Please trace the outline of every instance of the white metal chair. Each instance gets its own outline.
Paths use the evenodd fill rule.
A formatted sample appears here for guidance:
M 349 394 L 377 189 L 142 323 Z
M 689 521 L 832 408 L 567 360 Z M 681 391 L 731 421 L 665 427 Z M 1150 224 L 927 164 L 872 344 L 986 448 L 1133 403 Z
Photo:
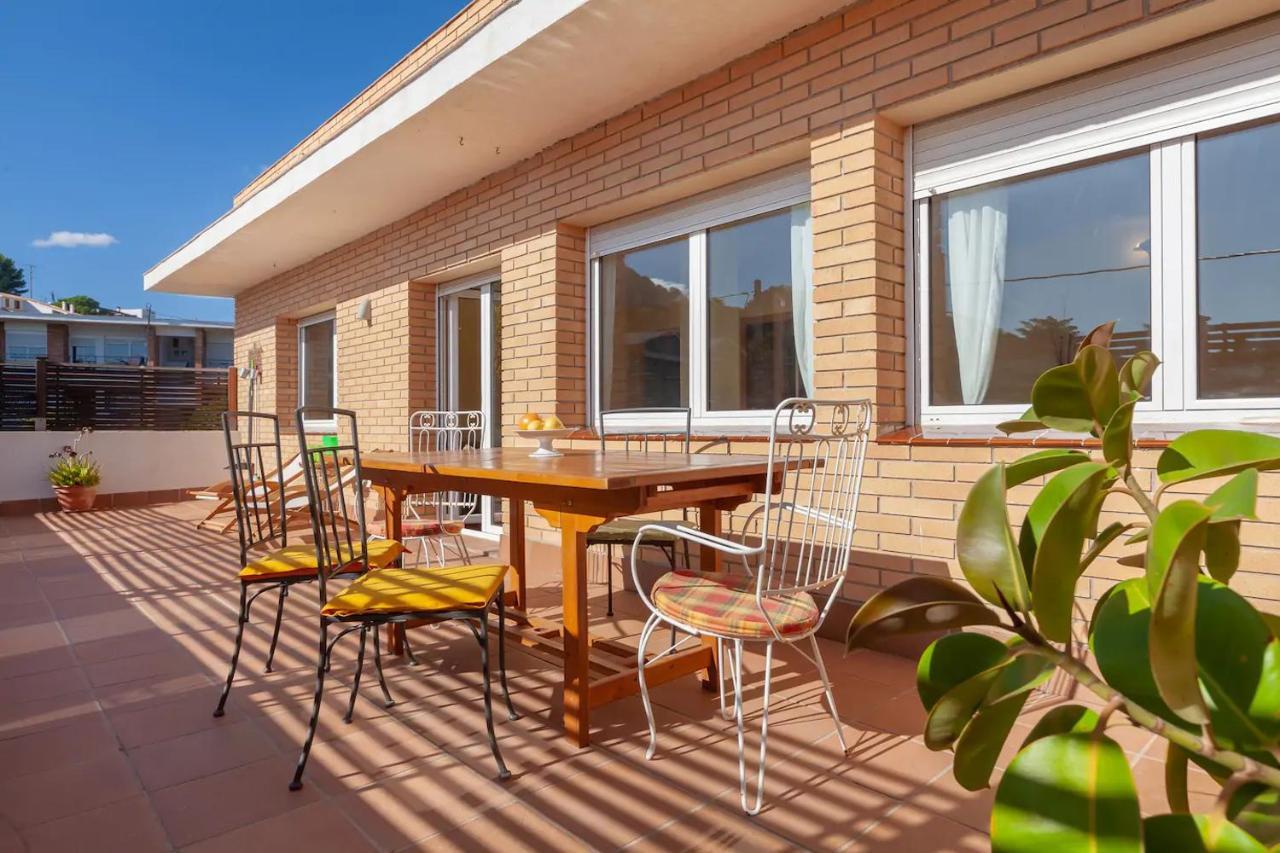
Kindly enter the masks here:
M 657 732 L 645 677 L 645 667 L 701 636 L 715 637 L 720 661 L 721 709 L 724 713 L 724 656 L 729 655 L 737 728 L 741 806 L 748 815 L 758 814 L 763 802 L 773 647 L 778 641 L 794 645 L 817 669 L 842 750 L 848 750 L 816 636 L 847 574 L 870 424 L 870 403 L 792 398 L 776 407 L 770 431 L 768 460 L 770 464 L 762 504 L 747 517 L 747 528 L 758 532 L 744 535 L 741 542 L 715 537 L 681 524 L 673 529 L 678 538 L 743 558 L 748 576 L 675 570 L 659 578 L 647 593 L 641 585 L 636 555 L 646 536 L 672 534 L 671 526 L 646 525 L 639 530 L 632 552 L 632 571 L 638 592 L 652 613 L 641 634 L 638 652 L 640 690 L 651 736 L 646 759 L 656 754 Z M 749 803 L 742 698 L 742 655 L 745 642 L 765 643 L 765 674 L 755 801 Z M 691 635 L 646 662 L 646 646 L 653 631 L 664 622 Z M 818 604 L 813 595 L 827 594 L 826 603 Z M 812 655 L 798 645 L 808 641 Z
M 436 546 L 441 567 L 448 561 L 443 545 L 446 538 L 452 541 L 463 561 L 469 563 L 471 559 L 462 533 L 470 517 L 479 511 L 481 497 L 477 494 L 456 492 L 440 492 L 410 496 L 405 502 L 402 541 L 417 540 L 421 553 L 426 553 L 429 542 Z M 486 442 L 486 419 L 482 411 L 457 411 L 423 410 L 412 413 L 409 424 L 408 438 L 410 451 L 429 452 L 482 448 Z

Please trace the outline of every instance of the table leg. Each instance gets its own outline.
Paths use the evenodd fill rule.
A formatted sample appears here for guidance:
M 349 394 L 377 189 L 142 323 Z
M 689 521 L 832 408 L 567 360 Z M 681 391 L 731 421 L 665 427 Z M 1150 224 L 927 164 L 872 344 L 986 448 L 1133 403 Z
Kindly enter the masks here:
M 699 527 L 701 531 L 713 536 L 723 537 L 721 510 L 717 506 L 705 504 L 699 507 Z M 702 645 L 710 649 L 710 663 L 707 669 L 706 678 L 701 682 L 704 690 L 719 690 L 719 680 L 723 677 L 718 668 L 719 662 L 716 653 L 716 639 L 702 636 Z M 723 570 L 722 553 L 703 544 L 700 548 L 699 569 L 704 572 L 719 572 Z
M 508 522 L 509 561 L 516 578 L 515 588 L 516 600 L 516 607 L 521 610 L 528 610 L 527 587 L 524 500 L 512 497 L 508 502 Z
M 385 527 L 387 538 L 396 541 L 401 541 L 403 532 L 403 512 L 401 496 L 396 489 L 384 486 L 376 486 L 382 496 L 385 516 Z M 390 655 L 404 655 L 404 625 L 387 624 L 386 629 L 387 650 Z M 397 559 L 397 565 L 403 564 L 401 560 Z
M 589 624 L 587 606 L 586 562 L 587 554 L 586 533 L 590 528 L 582 518 L 567 514 L 561 514 L 561 542 L 563 602 L 564 692 L 563 696 L 565 732 L 577 746 L 584 747 L 590 744 L 589 699 Z

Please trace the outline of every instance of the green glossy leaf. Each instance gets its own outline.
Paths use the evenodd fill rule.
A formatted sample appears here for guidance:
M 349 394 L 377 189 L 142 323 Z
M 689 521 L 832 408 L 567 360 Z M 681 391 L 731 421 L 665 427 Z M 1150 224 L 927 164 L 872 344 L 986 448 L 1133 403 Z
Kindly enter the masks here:
M 1041 717 L 1023 743 L 1023 749 L 1036 741 L 1049 736 L 1075 732 L 1087 734 L 1093 732 L 1100 719 L 1099 714 L 1094 710 L 1081 705 L 1067 704 L 1053 708 Z
M 1113 358 L 1109 350 L 1101 346 L 1088 345 L 1081 348 L 1075 360 L 1075 364 L 1088 397 L 1093 418 L 1100 424 L 1106 425 L 1112 418 L 1121 402 L 1118 372 Z
M 1233 474 L 1248 468 L 1254 468 L 1263 471 L 1280 468 L 1280 438 L 1272 436 L 1235 430 L 1208 429 L 1189 432 L 1173 440 L 1160 456 L 1157 465 L 1158 476 L 1163 483 L 1170 484 Z
M 1249 468 L 1241 471 L 1205 498 L 1204 503 L 1213 510 L 1211 521 L 1215 523 L 1228 521 L 1251 520 L 1257 518 L 1256 509 L 1259 475 L 1257 469 Z
M 1280 791 L 1256 785 L 1245 785 L 1232 800 L 1232 807 L 1228 812 L 1234 824 L 1240 827 L 1264 844 L 1273 845 L 1280 845 Z M 1274 846 L 1270 848 L 1273 853 L 1278 849 Z
M 1200 556 L 1203 549 L 1211 510 L 1198 502 L 1183 500 L 1172 503 L 1161 512 L 1153 524 L 1147 550 L 1146 576 L 1152 599 L 1152 611 L 1149 648 L 1152 670 L 1161 696 L 1178 717 L 1199 725 L 1207 721 L 1197 681 L 1196 660 L 1196 611 Z
M 1136 532 L 1125 540 L 1125 544 L 1134 544 L 1147 541 L 1149 538 L 1151 528 L 1147 527 Z
M 1152 673 L 1149 655 L 1151 600 L 1145 578 L 1130 578 L 1111 587 L 1096 607 L 1090 630 L 1090 646 L 1098 665 L 1099 672 L 1107 683 L 1141 706 L 1169 721 L 1186 728 L 1188 724 L 1178 719 L 1160 696 Z
M 1273 637 L 1280 639 L 1280 615 L 1278 615 L 1258 610 L 1258 614 L 1271 631 Z
M 1082 570 L 1092 563 L 1094 559 L 1104 553 L 1107 547 L 1133 526 L 1132 523 L 1114 522 L 1099 532 L 1093 540 L 1082 561 Z
M 1205 553 L 1205 566 L 1211 577 L 1223 583 L 1228 583 L 1238 568 L 1241 556 L 1240 530 L 1242 522 L 1236 521 L 1219 522 L 1207 525 L 1204 549 Z
M 1280 742 L 1280 641 L 1275 640 L 1263 619 L 1248 601 L 1225 585 L 1202 576 L 1197 585 L 1196 647 L 1195 654 L 1200 682 L 1216 741 L 1227 748 L 1243 750 L 1267 748 Z
M 991 822 L 992 850 L 999 853 L 1140 853 L 1142 849 L 1142 826 L 1136 789 L 1127 760 L 1121 748 L 1108 737 L 1074 733 L 1052 735 L 1035 741 L 1015 757 L 998 785 Z
M 1050 449 L 1032 453 L 1006 465 L 1006 486 L 1010 489 L 1040 476 L 1055 472 L 1090 460 L 1088 454 L 1075 450 Z
M 924 741 L 927 747 L 935 751 L 951 747 L 956 741 L 975 714 L 982 705 L 1003 671 L 1016 660 L 1006 653 L 991 666 L 954 685 L 939 697 L 929 710 L 924 729 Z
M 1148 385 L 1160 363 L 1159 359 L 1151 351 L 1142 351 L 1127 359 L 1119 370 L 1119 379 L 1121 390 L 1135 392 L 1142 396 L 1146 395 Z
M 1015 609 L 1025 612 L 1030 607 L 1030 595 L 1025 572 L 1009 526 L 1006 499 L 1005 467 L 1000 464 L 991 468 L 977 480 L 966 499 L 958 519 L 956 544 L 958 561 L 966 578 L 977 593 L 992 604 L 1002 605 L 1001 596 Z
M 996 428 L 1008 435 L 1045 430 L 1049 427 L 1038 420 L 1032 419 L 1017 419 L 999 423 Z
M 1114 334 L 1115 321 L 1109 321 L 1095 327 L 1084 336 L 1077 349 L 1077 356 L 1088 346 L 1094 346 L 1109 349 Z
M 1166 741 L 1166 754 L 1164 768 L 1164 776 L 1166 797 L 1172 811 L 1186 813 L 1190 812 L 1188 783 L 1189 753 L 1184 749 L 1171 741 Z
M 1102 489 L 1108 467 L 1102 463 L 1086 462 L 1061 471 L 1049 480 L 1037 495 L 1028 509 L 1027 517 L 1036 548 L 1031 578 L 1033 607 L 1040 630 L 1046 637 L 1057 642 L 1069 640 L 1075 586 L 1081 573 L 1081 556 L 1096 499 Z
M 1007 646 L 994 638 L 981 634 L 966 632 L 959 632 L 941 637 L 928 645 L 917 664 L 917 691 L 925 710 L 931 710 L 942 696 L 958 685 L 994 666 L 1006 657 L 1008 650 Z
M 1093 414 L 1089 394 L 1082 381 L 1077 366 L 1073 363 L 1056 367 L 1042 373 L 1032 387 L 1032 401 L 1038 420 L 1049 427 L 1069 432 L 1091 433 L 1094 428 Z
M 1103 453 L 1108 462 L 1118 466 L 1128 465 L 1132 450 L 1132 426 L 1134 410 L 1139 398 L 1134 396 L 1128 401 L 1121 403 L 1106 423 L 1102 438 Z
M 1223 816 L 1196 814 L 1168 814 L 1149 817 L 1143 821 L 1143 834 L 1147 851 L 1178 851 L 1182 853 L 1265 853 L 1266 848 L 1244 830 L 1230 823 Z
M 846 637 L 846 646 L 850 650 L 865 644 L 873 638 L 885 635 L 949 629 L 981 624 L 999 624 L 998 615 L 966 588 L 948 579 L 917 576 L 875 594 L 862 605 L 851 620 Z
M 981 706 L 955 742 L 955 759 L 953 774 L 958 783 L 968 790 L 979 790 L 990 786 L 990 778 L 1000 753 L 1031 691 L 1044 682 L 1052 672 L 1052 665 L 1041 657 L 1023 656 L 1015 659 L 1002 668 Z

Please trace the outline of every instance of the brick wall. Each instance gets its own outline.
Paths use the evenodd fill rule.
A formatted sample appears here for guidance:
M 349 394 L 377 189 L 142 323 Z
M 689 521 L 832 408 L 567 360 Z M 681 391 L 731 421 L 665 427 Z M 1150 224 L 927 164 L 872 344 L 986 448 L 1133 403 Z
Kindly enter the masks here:
M 345 246 L 247 290 L 237 300 L 237 357 L 256 346 L 267 374 L 262 398 L 284 417 L 296 406 L 296 319 L 321 310 L 338 309 L 340 404 L 359 409 L 367 446 L 396 446 L 409 410 L 433 403 L 434 298 L 428 284 L 485 268 L 501 270 L 503 412 L 506 431 L 524 409 L 553 410 L 571 424 L 586 414 L 585 226 L 789 162 L 809 160 L 813 183 L 816 367 L 822 391 L 849 397 L 871 397 L 880 428 L 900 426 L 906 418 L 904 128 L 892 119 L 911 104 L 981 82 L 989 92 L 1003 88 L 991 81 L 1019 79 L 1031 62 L 1092 52 L 1100 37 L 1124 34 L 1109 45 L 1174 39 L 1174 28 L 1153 23 L 1185 10 L 1221 9 L 1209 0 L 872 0 L 797 31 L 715 71 L 630 109 Z M 957 573 L 954 557 L 955 518 L 969 485 L 984 467 L 1015 452 L 1007 449 L 876 445 L 868 462 L 857 560 L 844 594 L 856 599 L 910 573 Z M 1280 601 L 1280 583 L 1261 567 L 1270 550 L 1246 557 L 1245 588 L 1260 600 Z M 1280 547 L 1280 526 L 1268 523 L 1252 534 L 1261 548 Z M 355 324 L 354 307 L 365 296 L 374 300 L 372 326 Z M 1098 563 L 1092 577 L 1119 570 L 1113 563 Z M 1081 64 L 1055 60 L 1059 75 Z M 1082 610 L 1088 612 L 1092 586 L 1085 582 Z M 358 113 L 326 126 L 329 134 Z M 1269 477 L 1265 489 L 1280 491 Z

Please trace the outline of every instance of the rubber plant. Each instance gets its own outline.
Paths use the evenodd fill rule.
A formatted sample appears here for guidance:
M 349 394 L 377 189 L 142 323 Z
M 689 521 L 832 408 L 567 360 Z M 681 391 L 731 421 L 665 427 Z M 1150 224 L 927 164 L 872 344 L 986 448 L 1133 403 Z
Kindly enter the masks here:
M 1263 851 L 1280 839 L 1280 617 L 1260 611 L 1231 587 L 1241 556 L 1241 524 L 1254 519 L 1260 472 L 1280 468 L 1280 438 L 1238 430 L 1206 429 L 1182 433 L 1160 453 L 1154 477 L 1134 466 L 1133 414 L 1160 362 L 1152 352 L 1140 352 L 1118 365 L 1110 351 L 1111 323 L 1089 332 L 1071 363 L 1049 369 L 1034 383 L 1028 412 L 1000 428 L 1008 434 L 1050 429 L 1093 436 L 1095 449 L 1044 449 L 990 468 L 977 479 L 960 512 L 957 529 L 957 560 L 968 585 L 937 577 L 916 577 L 876 594 L 859 609 L 849 627 L 847 646 L 855 649 L 887 634 L 950 630 L 927 647 L 917 665 L 917 690 L 928 715 L 923 738 L 932 750 L 954 750 L 954 778 L 968 790 L 986 788 L 1030 692 L 1060 672 L 1097 697 L 1096 703 L 1058 705 L 1042 716 L 1022 742 L 998 782 L 990 825 L 992 848 L 998 851 Z M 1142 816 L 1129 759 L 1105 728 L 1123 717 L 1165 741 L 1165 784 L 1170 813 Z M 1132 576 L 1117 581 L 1100 597 L 1087 630 L 1089 656 L 1074 630 L 1075 596 L 1081 577 L 1105 551 L 1127 547 Z M 1221 786 L 1215 805 L 1196 815 L 1189 809 L 1189 764 L 1201 766 Z M 1016 532 L 1010 523 L 1006 493 L 1022 483 L 1038 487 Z M 1101 526 L 1103 505 L 1121 520 Z

